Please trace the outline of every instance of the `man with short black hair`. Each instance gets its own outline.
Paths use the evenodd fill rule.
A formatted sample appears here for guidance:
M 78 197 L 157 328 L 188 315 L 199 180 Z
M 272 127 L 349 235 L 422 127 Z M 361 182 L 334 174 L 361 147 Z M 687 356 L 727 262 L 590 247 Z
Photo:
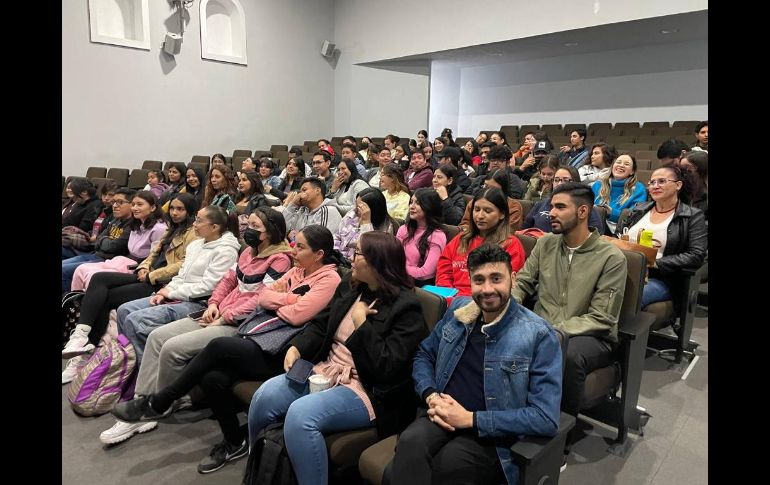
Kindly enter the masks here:
M 524 181 L 528 181 L 537 173 L 542 160 L 549 152 L 547 142 L 543 141 L 535 141 L 531 151 L 527 157 L 520 166 L 513 169 L 513 173 L 517 175 Z
M 424 154 L 420 151 L 415 151 L 411 153 L 410 162 L 410 168 L 404 173 L 409 190 L 413 192 L 419 188 L 428 187 L 432 187 L 433 172 L 432 168 L 425 160 Z
M 313 154 L 312 161 L 312 168 L 314 175 L 324 182 L 326 190 L 328 194 L 334 179 L 336 171 L 331 165 L 332 157 L 328 152 L 319 150 Z
M 586 375 L 596 369 L 610 365 L 617 341 L 618 321 L 623 300 L 627 270 L 626 259 L 621 250 L 604 239 L 596 228 L 589 228 L 588 222 L 593 206 L 593 191 L 581 182 L 566 182 L 555 188 L 552 195 L 550 212 L 552 232 L 540 238 L 522 268 L 517 274 L 512 297 L 519 303 L 537 294 L 534 312 L 568 334 L 569 340 L 563 384 L 562 410 L 574 416 L 578 415 L 583 394 Z M 575 438 L 571 432 L 570 442 Z
M 663 142 L 658 149 L 656 155 L 662 165 L 676 165 L 678 166 L 682 157 L 689 149 L 688 145 L 680 140 L 674 139 L 670 139 Z
M 455 185 L 459 187 L 462 192 L 464 192 L 470 187 L 472 182 L 465 172 L 460 166 L 460 162 L 463 157 L 461 150 L 455 147 L 446 146 L 443 151 L 437 154 L 438 164 L 439 166 L 450 163 L 457 169 L 457 175 L 454 181 Z
M 385 470 L 383 482 L 401 485 L 437 483 L 517 483 L 519 472 L 512 460 L 510 447 L 522 435 L 552 436 L 557 433 L 560 419 L 559 406 L 561 398 L 562 360 L 559 339 L 547 321 L 520 305 L 511 298 L 512 273 L 510 255 L 497 245 L 483 245 L 469 253 L 467 261 L 473 298 L 457 297 L 431 333 L 420 345 L 414 359 L 412 375 L 417 393 L 428 407 L 418 410 L 418 416 L 399 437 L 394 458 Z
M 487 157 L 487 172 L 493 172 L 500 169 L 504 169 L 508 173 L 509 181 L 509 196 L 514 199 L 520 199 L 523 197 L 525 186 L 519 177 L 511 171 L 508 164 L 512 156 L 512 153 L 509 147 L 505 145 L 496 145 L 491 148 Z M 483 188 L 484 176 L 477 176 L 470 186 L 464 193 L 474 195 Z
M 587 131 L 583 128 L 577 128 L 571 131 L 570 136 L 570 145 L 565 145 L 560 147 L 560 163 L 563 165 L 569 165 L 575 168 L 578 168 L 583 165 L 588 158 L 590 152 L 585 143 L 587 136 Z
M 357 151 L 356 145 L 351 143 L 345 143 L 342 145 L 341 154 L 342 160 L 347 160 L 352 161 L 355 165 L 358 172 L 361 178 L 365 180 L 367 175 L 365 166 Z
M 693 151 L 703 151 L 708 152 L 708 121 L 706 120 L 698 123 L 695 128 L 696 143 L 692 148 Z
M 283 213 L 287 228 L 287 237 L 290 242 L 294 241 L 298 231 L 309 225 L 318 224 L 327 227 L 332 233 L 336 232 L 341 220 L 341 216 L 338 209 L 334 205 L 332 199 L 325 199 L 326 187 L 324 182 L 316 177 L 308 177 L 303 180 L 299 192 L 291 192 L 286 199 L 287 203 Z
M 378 145 L 374 145 L 372 149 L 372 153 L 376 158 L 377 163 L 378 161 L 378 166 L 373 168 L 368 171 L 366 179 L 370 186 L 380 189 L 380 172 L 384 166 L 391 162 L 390 150 L 386 147 Z

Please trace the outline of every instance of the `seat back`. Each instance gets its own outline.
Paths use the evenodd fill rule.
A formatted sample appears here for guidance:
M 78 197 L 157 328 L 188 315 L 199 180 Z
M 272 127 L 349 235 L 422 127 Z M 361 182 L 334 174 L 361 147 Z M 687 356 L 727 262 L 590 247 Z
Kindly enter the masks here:
M 518 238 L 522 245 L 524 249 L 525 253 L 525 258 L 528 258 L 532 250 L 537 242 L 537 239 L 531 236 L 523 234 L 515 233 L 514 235 Z
M 447 242 L 451 241 L 455 237 L 461 232 L 461 229 L 457 226 L 445 224 L 441 224 L 441 228 L 444 232 L 446 234 Z
M 532 201 L 528 200 L 519 199 L 515 199 L 521 204 L 522 212 L 521 210 L 521 215 L 522 221 L 525 219 L 528 213 L 534 205 Z
M 142 169 L 153 170 L 162 170 L 163 166 L 163 162 L 162 161 L 152 160 L 145 160 L 142 165 L 141 167 Z
M 86 174 L 86 178 L 90 179 L 97 178 L 102 178 L 106 177 L 107 172 L 107 168 L 103 167 L 88 167 Z
M 96 193 L 98 197 L 101 193 L 101 191 L 104 186 L 108 181 L 112 181 L 112 179 L 108 178 L 99 177 L 95 177 L 89 180 L 94 184 L 94 185 L 96 189 Z
M 231 158 L 238 157 L 251 157 L 252 155 L 252 151 L 248 149 L 235 149 L 232 154 Z
M 127 183 L 128 187 L 135 190 L 138 190 L 144 187 L 147 183 L 147 173 L 150 171 L 147 169 L 138 168 L 132 170 Z
M 283 145 L 273 144 L 275 145 L 271 145 L 270 150 L 271 153 L 275 153 L 281 151 L 288 151 L 289 149 L 287 145 Z
M 415 288 L 414 290 L 421 305 L 422 312 L 429 331 L 432 331 L 437 322 L 443 318 L 447 308 L 447 302 L 445 298 L 439 295 L 427 291 L 420 288 Z
M 128 169 L 120 168 L 110 168 L 105 177 L 113 180 L 121 187 L 127 186 L 128 181 L 129 173 Z

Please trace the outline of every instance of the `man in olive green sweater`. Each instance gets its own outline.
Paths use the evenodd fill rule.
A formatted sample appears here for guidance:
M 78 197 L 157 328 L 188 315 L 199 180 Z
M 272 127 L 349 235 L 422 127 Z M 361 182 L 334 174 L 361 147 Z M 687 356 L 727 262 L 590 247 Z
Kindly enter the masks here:
M 586 185 L 576 182 L 562 183 L 554 190 L 550 210 L 552 232 L 540 238 L 516 278 L 516 285 L 511 293 L 520 304 L 523 299 L 536 293 L 538 297 L 534 312 L 570 336 L 565 365 L 561 410 L 574 416 L 578 415 L 586 375 L 596 369 L 610 365 L 612 352 L 617 342 L 617 326 L 624 294 L 627 271 L 626 259 L 621 250 L 603 239 L 596 228 L 589 228 L 588 222 L 593 206 L 593 193 Z

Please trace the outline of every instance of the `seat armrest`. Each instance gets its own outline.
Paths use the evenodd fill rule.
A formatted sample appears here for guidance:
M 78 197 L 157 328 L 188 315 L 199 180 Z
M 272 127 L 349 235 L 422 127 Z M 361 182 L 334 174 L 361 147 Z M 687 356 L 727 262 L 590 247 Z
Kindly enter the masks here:
M 512 456 L 512 460 L 516 463 L 520 465 L 530 464 L 539 460 L 546 455 L 553 448 L 558 446 L 558 452 L 563 454 L 563 449 L 567 434 L 574 426 L 576 421 L 574 417 L 561 411 L 560 416 L 559 430 L 556 436 L 552 437 L 534 436 L 524 436 L 511 447 Z
M 635 340 L 639 337 L 648 333 L 651 326 L 655 320 L 655 315 L 651 313 L 643 311 L 641 311 L 634 315 L 622 317 L 622 324 L 619 328 L 619 336 L 624 339 Z

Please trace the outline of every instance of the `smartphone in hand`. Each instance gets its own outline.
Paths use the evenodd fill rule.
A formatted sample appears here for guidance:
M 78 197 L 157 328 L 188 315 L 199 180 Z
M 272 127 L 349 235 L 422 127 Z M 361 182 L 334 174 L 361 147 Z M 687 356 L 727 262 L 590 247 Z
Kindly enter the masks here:
M 188 314 L 188 318 L 189 318 L 193 320 L 200 320 L 205 312 L 207 310 L 205 309 Z
M 289 379 L 300 384 L 305 384 L 312 372 L 313 367 L 312 363 L 303 359 L 297 359 L 287 373 L 286 376 Z

